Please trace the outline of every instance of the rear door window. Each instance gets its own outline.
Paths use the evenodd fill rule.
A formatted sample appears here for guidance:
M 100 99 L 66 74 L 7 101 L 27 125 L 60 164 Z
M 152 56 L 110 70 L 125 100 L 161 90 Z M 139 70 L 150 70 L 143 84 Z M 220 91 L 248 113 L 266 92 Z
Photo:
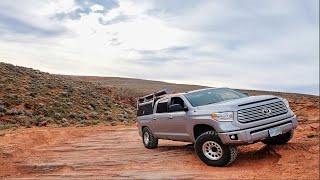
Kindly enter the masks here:
M 156 113 L 167 113 L 168 111 L 168 99 L 163 100 L 159 101 L 157 106 Z

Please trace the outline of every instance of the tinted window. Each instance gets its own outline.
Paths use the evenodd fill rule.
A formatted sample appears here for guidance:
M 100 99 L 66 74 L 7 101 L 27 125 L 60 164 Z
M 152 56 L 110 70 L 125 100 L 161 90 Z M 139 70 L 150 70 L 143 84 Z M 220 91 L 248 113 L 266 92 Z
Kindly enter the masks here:
M 186 106 L 183 99 L 179 97 L 172 97 L 171 100 L 169 108 L 170 113 L 171 112 L 176 112 L 179 110 L 170 110 L 170 106 L 173 105 L 180 105 L 185 108 Z M 185 110 L 181 110 L 179 111 L 183 111 Z
M 180 104 L 182 107 L 186 107 L 185 106 L 183 99 L 179 97 L 173 97 L 172 96 L 170 105 L 176 104 Z
M 226 88 L 222 88 L 218 89 L 210 89 L 199 91 L 189 93 L 184 96 L 188 99 L 192 106 L 196 107 L 197 106 L 201 106 L 216 103 L 224 101 L 233 99 L 237 99 L 245 97 L 247 97 L 247 95 L 246 95 L 234 90 Z
M 139 116 L 153 114 L 153 109 L 152 102 L 144 104 L 139 104 L 137 112 L 137 116 Z
M 156 112 L 159 113 L 163 113 L 168 112 L 168 99 L 164 100 L 163 100 L 158 103 Z

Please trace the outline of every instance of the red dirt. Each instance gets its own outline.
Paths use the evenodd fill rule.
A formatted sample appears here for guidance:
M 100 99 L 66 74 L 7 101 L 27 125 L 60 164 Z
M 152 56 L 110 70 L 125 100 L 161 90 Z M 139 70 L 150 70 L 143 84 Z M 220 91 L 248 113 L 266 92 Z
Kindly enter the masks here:
M 238 157 L 231 166 L 220 168 L 207 166 L 199 160 L 194 152 L 194 148 L 188 143 L 160 140 L 158 149 L 151 150 L 145 149 L 135 127 L 105 127 L 65 128 L 35 128 L 0 131 L 0 178 L 30 178 L 34 179 L 71 178 L 99 178 L 126 179 L 130 178 L 157 179 L 188 179 L 192 178 L 203 179 L 233 179 L 237 178 L 250 179 L 319 179 L 319 128 L 318 123 L 299 125 L 292 141 L 286 145 L 270 147 L 257 143 L 252 145 L 239 147 Z M 308 138 L 312 134 L 314 138 Z

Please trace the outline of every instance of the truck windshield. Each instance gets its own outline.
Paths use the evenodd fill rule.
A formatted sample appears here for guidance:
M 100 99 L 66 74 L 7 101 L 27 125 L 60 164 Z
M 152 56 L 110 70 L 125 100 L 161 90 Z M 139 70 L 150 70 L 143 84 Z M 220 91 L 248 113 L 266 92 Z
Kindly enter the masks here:
M 211 104 L 217 103 L 233 99 L 237 99 L 245 97 L 247 97 L 248 96 L 244 94 L 234 90 L 226 88 L 220 88 L 218 89 L 210 89 L 199 91 L 189 93 L 184 96 L 189 100 L 189 101 L 193 107 L 201 106 Z

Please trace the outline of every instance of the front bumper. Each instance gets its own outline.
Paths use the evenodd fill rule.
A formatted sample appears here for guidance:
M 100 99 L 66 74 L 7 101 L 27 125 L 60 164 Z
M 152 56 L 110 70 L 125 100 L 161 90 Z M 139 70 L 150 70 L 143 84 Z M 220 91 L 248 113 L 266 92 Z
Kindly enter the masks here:
M 291 116 L 291 117 L 279 120 L 279 121 L 260 126 L 250 128 L 241 130 L 223 133 L 218 133 L 219 136 L 221 140 L 224 144 L 233 145 L 241 145 L 253 143 L 265 139 L 269 138 L 269 135 L 268 130 L 271 128 L 275 127 L 279 127 L 282 131 L 282 133 L 285 133 L 297 127 L 298 122 L 297 121 L 296 116 Z M 231 140 L 230 136 L 232 135 L 236 135 L 237 136 L 237 140 Z

